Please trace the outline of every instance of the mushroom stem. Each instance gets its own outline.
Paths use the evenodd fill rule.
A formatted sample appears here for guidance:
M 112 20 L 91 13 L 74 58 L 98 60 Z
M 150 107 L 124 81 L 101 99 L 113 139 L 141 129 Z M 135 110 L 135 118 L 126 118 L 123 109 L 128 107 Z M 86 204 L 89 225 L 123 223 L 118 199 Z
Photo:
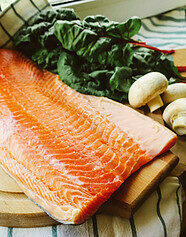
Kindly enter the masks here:
M 148 102 L 147 104 L 151 112 L 152 112 L 163 106 L 163 102 L 160 95 L 157 96 Z
M 172 127 L 175 132 L 180 135 L 182 135 L 186 134 L 186 114 L 179 114 L 178 117 L 175 118 L 172 123 Z

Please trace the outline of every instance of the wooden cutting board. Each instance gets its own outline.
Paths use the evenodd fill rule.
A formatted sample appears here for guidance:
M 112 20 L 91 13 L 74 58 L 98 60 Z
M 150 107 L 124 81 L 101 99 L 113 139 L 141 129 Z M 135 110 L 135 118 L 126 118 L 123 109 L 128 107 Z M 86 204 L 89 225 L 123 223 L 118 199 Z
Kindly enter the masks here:
M 132 215 L 143 202 L 155 189 L 159 184 L 170 172 L 174 168 L 178 162 L 178 158 L 170 151 L 158 157 L 146 165 L 129 177 L 116 193 L 99 209 L 99 212 L 105 212 L 113 215 L 117 215 L 128 218 Z M 6 174 L 1 168 L 0 170 L 0 226 L 17 227 L 35 227 L 51 225 L 57 224 L 57 222 L 51 218 L 41 209 L 37 206 L 30 200 L 26 196 L 21 190 L 13 179 Z M 158 122 L 163 123 L 160 111 L 154 113 L 150 113 L 145 109 L 140 111 L 151 117 Z M 178 66 L 181 59 L 183 59 L 183 51 L 178 50 L 178 53 L 176 53 L 176 62 Z M 186 61 L 185 52 L 184 53 L 185 61 Z

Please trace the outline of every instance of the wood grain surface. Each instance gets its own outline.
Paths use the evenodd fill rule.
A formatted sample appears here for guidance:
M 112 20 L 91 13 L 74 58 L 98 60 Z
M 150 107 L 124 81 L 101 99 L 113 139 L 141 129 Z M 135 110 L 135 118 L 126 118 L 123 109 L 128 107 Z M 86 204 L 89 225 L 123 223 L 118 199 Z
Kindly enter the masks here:
M 0 165 L 0 191 L 14 193 L 23 193 L 23 192 L 17 184 L 16 181 L 14 181 L 8 174 L 7 176 L 7 172 L 6 174 L 4 170 Z
M 186 49 L 180 49 L 176 50 L 174 54 L 173 53 L 174 61 L 176 66 L 186 66 Z M 186 72 L 183 72 L 181 73 L 183 77 L 186 77 Z

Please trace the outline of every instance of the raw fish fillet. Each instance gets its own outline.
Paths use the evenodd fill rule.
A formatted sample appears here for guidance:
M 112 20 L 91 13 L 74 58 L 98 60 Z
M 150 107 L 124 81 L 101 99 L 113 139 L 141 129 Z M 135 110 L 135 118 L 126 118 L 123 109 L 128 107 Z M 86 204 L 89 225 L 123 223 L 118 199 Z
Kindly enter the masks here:
M 58 76 L 39 68 L 29 60 L 16 51 L 1 49 L 0 54 L 0 163 L 9 174 L 15 179 L 26 195 L 58 221 L 67 224 L 78 224 L 83 222 L 97 211 L 97 210 L 124 181 L 132 173 L 161 153 L 166 151 L 175 144 L 176 135 L 166 128 L 158 123 L 128 107 L 117 103 L 119 112 L 112 110 L 108 103 L 116 103 L 108 99 L 92 97 L 80 94 L 61 82 Z

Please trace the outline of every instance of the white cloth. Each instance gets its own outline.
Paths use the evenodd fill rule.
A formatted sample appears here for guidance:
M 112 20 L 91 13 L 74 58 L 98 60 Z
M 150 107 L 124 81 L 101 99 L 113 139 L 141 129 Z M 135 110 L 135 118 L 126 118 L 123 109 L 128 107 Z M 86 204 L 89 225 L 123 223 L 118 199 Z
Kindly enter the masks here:
M 91 218 L 85 223 L 79 226 L 65 225 L 60 225 L 51 227 L 35 228 L 12 228 L 0 227 L 0 236 L 17 237 L 69 237 L 85 237 L 92 236 L 111 237 L 115 236 L 120 237 L 126 236 L 127 237 L 135 236 L 142 237 L 161 237 L 165 236 L 172 237 L 178 237 L 180 233 L 182 206 L 182 188 L 177 177 L 167 177 L 161 184 L 158 189 L 149 196 L 149 197 L 130 220 L 114 216 L 110 216 L 103 214 L 97 215 Z M 173 11 L 146 19 L 144 19 L 142 28 L 136 38 L 147 42 L 147 43 L 157 47 L 169 49 L 184 47 L 186 47 L 186 26 L 185 9 L 179 9 Z M 0 47 L 11 47 L 11 40 L 12 38 L 19 28 L 35 14 L 42 9 L 51 8 L 46 0 L 17 0 L 15 3 L 0 14 Z
M 136 39 L 140 39 L 141 41 L 145 41 L 146 43 L 162 49 L 171 49 L 186 48 L 186 8 L 181 8 L 172 11 L 155 16 L 147 18 L 142 20 L 142 26 L 139 33 L 135 38 Z

